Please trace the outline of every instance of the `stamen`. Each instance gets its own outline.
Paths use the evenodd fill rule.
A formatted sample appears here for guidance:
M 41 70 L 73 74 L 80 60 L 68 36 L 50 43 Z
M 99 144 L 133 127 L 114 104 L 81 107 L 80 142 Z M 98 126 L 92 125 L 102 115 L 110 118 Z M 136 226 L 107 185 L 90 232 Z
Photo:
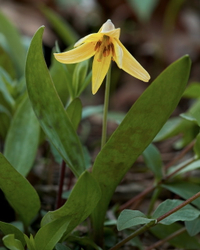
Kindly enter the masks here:
M 114 46 L 112 42 L 110 45 L 112 53 L 112 56 L 116 55 L 115 54 Z
M 102 43 L 101 41 L 98 41 L 95 46 L 94 50 L 98 52 Z

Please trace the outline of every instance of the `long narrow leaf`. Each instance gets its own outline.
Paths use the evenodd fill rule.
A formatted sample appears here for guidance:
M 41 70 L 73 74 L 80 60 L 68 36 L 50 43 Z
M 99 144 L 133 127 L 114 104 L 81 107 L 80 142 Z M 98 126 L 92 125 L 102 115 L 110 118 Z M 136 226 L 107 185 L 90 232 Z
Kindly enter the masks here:
M 30 184 L 22 175 L 18 173 L 6 159 L 1 153 L 0 155 L 0 187 L 4 193 L 9 203 L 20 216 L 25 225 L 28 225 L 35 216 L 37 213 L 40 207 L 40 202 L 39 197 L 34 189 Z
M 120 182 L 126 172 L 130 169 L 134 162 L 138 157 L 150 143 L 167 120 L 177 105 L 182 95 L 189 77 L 191 61 L 188 56 L 184 56 L 171 65 L 149 86 L 132 107 L 122 122 L 98 155 L 95 161 L 92 174 L 100 185 L 102 190 L 102 197 L 93 215 L 94 226 L 97 231 L 101 230 L 108 204 L 116 187 Z
M 78 177 L 85 169 L 84 159 L 83 154 L 82 147 L 79 139 L 69 118 L 66 113 L 62 103 L 56 91 L 52 80 L 43 57 L 42 46 L 42 38 L 44 27 L 41 27 L 36 33 L 32 40 L 28 53 L 26 65 L 26 75 L 27 87 L 30 100 L 33 108 L 43 130 L 58 151 L 76 176 Z

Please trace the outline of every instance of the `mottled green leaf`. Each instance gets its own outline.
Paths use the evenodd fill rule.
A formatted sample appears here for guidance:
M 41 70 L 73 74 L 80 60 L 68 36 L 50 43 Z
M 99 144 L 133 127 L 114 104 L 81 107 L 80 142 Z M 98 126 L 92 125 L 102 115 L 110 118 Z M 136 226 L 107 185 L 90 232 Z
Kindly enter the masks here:
M 85 165 L 81 142 L 78 137 L 68 116 L 67 115 L 62 103 L 56 91 L 44 59 L 42 49 L 42 38 L 44 27 L 41 27 L 36 33 L 32 40 L 28 53 L 26 65 L 26 75 L 27 87 L 30 100 L 33 108 L 43 130 L 52 143 L 61 155 L 67 164 L 71 169 L 77 178 L 85 169 Z
M 65 235 L 69 234 L 74 228 L 89 216 L 95 207 L 100 198 L 101 194 L 99 186 L 89 172 L 86 171 L 81 175 L 76 184 L 72 190 L 68 199 L 64 205 L 60 208 L 52 212 L 49 212 L 43 217 L 42 222 L 42 226 L 48 225 L 48 223 L 50 223 L 55 220 L 62 218 L 71 219 L 70 223 L 65 233 Z
M 4 153 L 5 156 L 17 171 L 24 176 L 26 176 L 30 170 L 33 165 L 35 159 L 39 141 L 40 127 L 36 117 L 32 109 L 29 99 L 25 97 L 25 99 L 18 108 L 14 116 L 6 138 Z
M 29 225 L 37 213 L 40 207 L 40 200 L 35 190 L 25 178 L 15 170 L 2 154 L 0 154 L 0 187 L 4 193 L 8 201 L 13 208 L 20 217 L 24 223 L 25 225 Z
M 104 219 L 106 210 L 115 189 L 122 179 L 125 174 L 131 167 L 138 157 L 152 141 L 169 117 L 177 105 L 181 97 L 187 83 L 190 71 L 191 62 L 188 56 L 184 56 L 172 64 L 162 73 L 154 81 L 138 99 L 129 111 L 123 121 L 112 135 L 101 151 L 98 155 L 94 163 L 92 174 L 100 185 L 102 192 L 102 198 L 97 206 L 93 215 L 94 225 L 96 229 L 102 226 Z
M 36 250 L 52 250 L 56 244 L 61 238 L 63 234 L 66 230 L 70 222 L 73 218 L 69 216 L 64 216 L 62 217 L 57 219 L 47 224 L 41 228 L 40 228 L 35 237 L 35 246 Z
M 82 104 L 79 98 L 75 98 L 69 105 L 66 110 L 67 114 L 71 121 L 75 130 L 77 130 L 79 124 L 81 119 L 82 113 Z

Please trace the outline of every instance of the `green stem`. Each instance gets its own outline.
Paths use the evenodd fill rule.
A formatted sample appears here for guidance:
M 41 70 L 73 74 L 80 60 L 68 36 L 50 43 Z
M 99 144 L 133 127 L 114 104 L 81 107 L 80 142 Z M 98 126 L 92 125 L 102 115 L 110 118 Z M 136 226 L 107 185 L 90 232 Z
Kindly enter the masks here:
M 107 73 L 106 80 L 105 94 L 104 101 L 104 111 L 103 116 L 102 133 L 101 143 L 101 147 L 102 149 L 106 142 L 107 132 L 107 118 L 109 102 L 110 88 L 111 65 L 110 65 L 109 69 Z

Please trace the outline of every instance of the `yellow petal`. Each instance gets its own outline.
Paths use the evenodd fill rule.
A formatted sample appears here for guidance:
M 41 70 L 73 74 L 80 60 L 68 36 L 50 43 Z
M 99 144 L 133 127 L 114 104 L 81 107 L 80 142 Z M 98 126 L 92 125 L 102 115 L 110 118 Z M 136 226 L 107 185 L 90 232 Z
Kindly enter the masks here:
M 60 53 L 54 53 L 55 59 L 62 63 L 68 64 L 73 63 L 77 63 L 86 60 L 91 57 L 95 54 L 95 52 L 94 48 L 95 44 L 91 43 L 86 43 L 76 48 L 66 52 Z
M 145 82 L 148 82 L 150 78 L 150 76 L 148 73 L 139 63 L 128 51 L 118 39 L 113 39 L 113 43 L 115 50 L 115 52 L 114 59 L 118 66 L 118 67 L 122 69 L 131 75 Z
M 82 44 L 82 43 L 91 42 L 96 42 L 102 38 L 102 35 L 98 33 L 94 33 L 89 35 L 88 35 L 82 38 L 75 43 L 74 47 L 76 47 Z
M 92 72 L 92 93 L 95 94 L 98 90 L 102 83 L 108 71 L 110 65 L 111 59 L 111 52 L 110 55 L 104 57 L 103 55 L 100 62 L 99 59 L 100 53 L 96 53 L 93 61 Z
M 115 29 L 111 31 L 103 32 L 102 31 L 99 33 L 104 34 L 113 38 L 115 38 L 119 39 L 120 33 L 120 28 L 116 28 L 118 29 Z
M 100 33 L 104 34 L 113 38 L 115 38 L 119 39 L 120 33 L 120 28 L 115 29 L 115 27 L 111 20 L 109 19 L 108 18 L 107 22 L 104 23 L 98 32 L 99 33 Z

